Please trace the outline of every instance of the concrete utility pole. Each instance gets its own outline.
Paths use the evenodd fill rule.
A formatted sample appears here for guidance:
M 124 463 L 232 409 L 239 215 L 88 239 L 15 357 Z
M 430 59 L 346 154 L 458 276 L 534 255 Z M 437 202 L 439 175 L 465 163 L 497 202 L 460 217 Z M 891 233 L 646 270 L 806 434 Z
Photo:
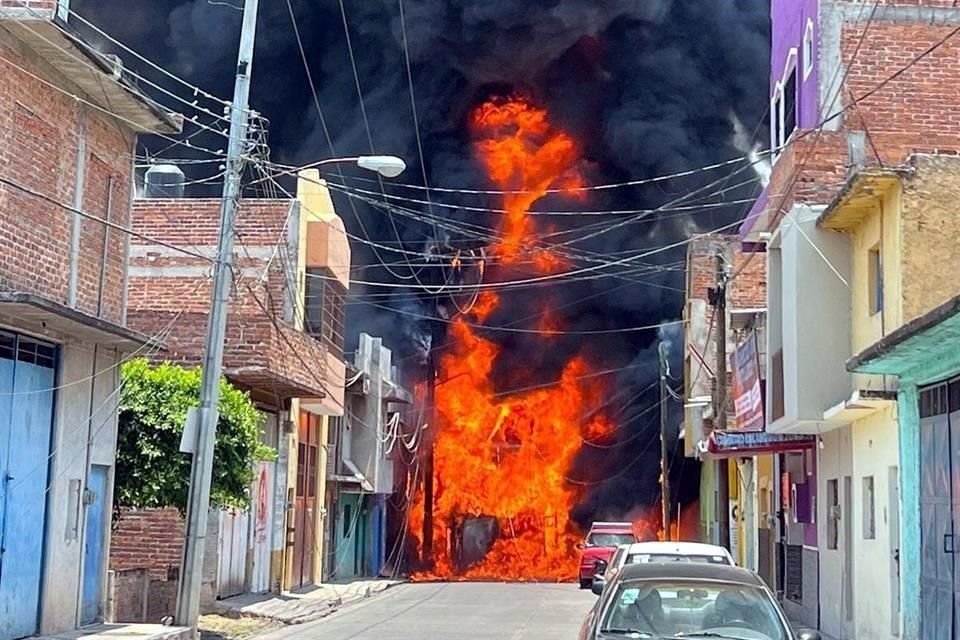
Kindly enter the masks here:
M 716 348 L 717 354 L 716 377 L 716 394 L 714 411 L 715 419 L 714 430 L 727 430 L 727 329 L 726 304 L 728 279 L 725 258 L 723 249 L 719 249 L 716 256 L 716 286 L 710 293 L 714 307 L 716 322 Z M 718 469 L 719 531 L 720 544 L 729 548 L 730 542 L 729 501 L 729 462 L 723 458 L 718 464 Z
M 671 497 L 669 479 L 669 458 L 667 442 L 667 426 L 668 394 L 667 383 L 668 365 L 666 343 L 660 341 L 659 348 L 660 372 L 660 420 L 662 492 L 662 520 L 665 540 L 671 540 L 671 526 L 672 522 L 671 509 Z
M 203 364 L 201 389 L 187 513 L 186 532 L 175 619 L 177 624 L 196 628 L 198 622 L 204 551 L 212 477 L 214 448 L 218 418 L 219 386 L 221 376 L 229 297 L 232 286 L 232 258 L 234 242 L 234 221 L 241 190 L 240 185 L 247 143 L 248 107 L 251 71 L 259 0 L 245 0 L 233 101 L 230 107 L 230 128 L 227 161 L 220 216 L 217 258 L 214 267 L 213 289 Z

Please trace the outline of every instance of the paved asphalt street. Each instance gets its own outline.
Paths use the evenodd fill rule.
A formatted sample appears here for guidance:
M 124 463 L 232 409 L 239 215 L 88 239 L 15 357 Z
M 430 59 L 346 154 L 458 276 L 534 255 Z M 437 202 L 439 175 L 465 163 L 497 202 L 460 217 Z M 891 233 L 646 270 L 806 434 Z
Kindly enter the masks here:
M 581 591 L 574 584 L 440 583 L 436 584 L 407 584 L 395 587 L 368 601 L 349 606 L 321 621 L 287 628 L 262 636 L 257 640 L 439 640 L 529 640 L 549 638 L 558 640 L 575 639 L 584 616 L 595 598 L 589 591 Z

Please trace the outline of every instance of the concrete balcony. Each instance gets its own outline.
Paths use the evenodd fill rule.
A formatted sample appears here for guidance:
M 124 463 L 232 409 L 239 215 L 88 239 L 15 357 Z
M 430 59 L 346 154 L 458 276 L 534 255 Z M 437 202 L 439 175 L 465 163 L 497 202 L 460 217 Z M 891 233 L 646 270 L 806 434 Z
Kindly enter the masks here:
M 854 382 L 844 366 L 851 354 L 850 273 L 851 269 L 848 237 L 816 226 L 820 209 L 798 205 L 784 218 L 768 244 L 768 296 L 767 371 L 769 390 L 767 397 L 768 433 L 816 434 L 844 424 L 844 403 L 850 401 Z M 866 402 L 857 395 L 856 402 Z
M 0 29 L 12 35 L 15 41 L 11 43 L 16 51 L 33 69 L 41 71 L 44 79 L 64 91 L 117 115 L 136 132 L 176 134 L 182 130 L 182 117 L 168 112 L 141 91 L 118 57 L 100 53 L 84 41 L 68 22 L 70 0 L 0 0 Z

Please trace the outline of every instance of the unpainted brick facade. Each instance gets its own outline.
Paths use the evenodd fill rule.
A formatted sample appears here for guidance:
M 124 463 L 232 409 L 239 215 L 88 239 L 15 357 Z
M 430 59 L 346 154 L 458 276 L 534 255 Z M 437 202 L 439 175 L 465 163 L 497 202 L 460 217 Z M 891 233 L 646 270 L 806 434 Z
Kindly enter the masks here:
M 273 402 L 289 397 L 322 397 L 327 389 L 325 345 L 296 328 L 296 311 L 304 306 L 296 278 L 296 245 L 288 243 L 288 229 L 296 225 L 299 204 L 290 200 L 248 200 L 241 202 L 236 223 L 237 240 L 234 255 L 235 284 L 230 301 L 224 363 L 225 375 L 240 387 L 251 391 L 264 390 Z M 149 334 L 163 331 L 176 320 L 164 341 L 168 347 L 162 358 L 183 365 L 198 365 L 202 359 L 211 294 L 212 257 L 216 249 L 220 201 L 204 199 L 159 200 L 143 199 L 134 202 L 133 228 L 140 234 L 179 247 L 191 247 L 196 255 L 189 255 L 134 237 L 130 263 L 129 321 L 132 327 Z
M 726 270 L 730 279 L 727 291 L 727 311 L 761 310 L 766 308 L 766 262 L 763 257 L 743 251 L 737 236 L 714 234 L 695 237 L 689 245 L 687 255 L 687 274 L 685 315 L 686 329 L 685 378 L 687 385 L 685 391 L 687 399 L 714 395 L 715 381 L 714 375 L 717 365 L 717 337 L 718 325 L 714 306 L 710 304 L 708 291 L 718 283 L 717 254 L 721 254 L 728 266 Z M 727 353 L 731 358 L 737 346 L 736 337 L 730 326 L 728 316 Z M 727 376 L 728 419 L 733 419 L 732 375 Z M 687 455 L 692 455 L 695 442 L 688 436 L 686 443 Z M 712 428 L 712 418 L 706 418 L 704 426 L 705 434 Z
M 129 221 L 135 134 L 107 121 L 100 112 L 70 98 L 24 71 L 36 67 L 0 34 L 0 175 L 63 206 L 57 205 L 13 187 L 0 184 L 0 248 L 6 258 L 0 264 L 0 286 L 1 290 L 32 293 L 66 305 L 70 300 L 71 245 L 74 214 L 67 208 L 75 206 L 87 213 L 125 227 Z M 123 323 L 127 235 L 95 220 L 82 219 L 77 272 L 76 309 L 119 325 Z M 82 179 L 81 197 L 77 201 L 77 178 Z
M 768 228 L 773 229 L 793 203 L 828 204 L 851 170 L 858 166 L 902 166 L 911 155 L 960 152 L 960 113 L 955 106 L 960 102 L 960 39 L 947 37 L 960 23 L 960 14 L 952 0 L 882 0 L 872 20 L 868 19 L 874 3 L 839 2 L 821 6 L 821 22 L 824 27 L 819 48 L 821 82 L 819 123 L 825 126 L 797 132 L 776 161 L 767 194 Z M 840 68 L 828 63 L 824 52 L 839 36 Z M 843 27 L 833 32 L 822 23 L 835 11 L 842 11 Z M 826 108 L 836 95 L 835 111 L 843 109 L 842 115 L 828 121 Z
M 178 569 L 181 563 L 184 538 L 184 520 L 175 508 L 159 509 L 125 510 L 117 520 L 114 527 L 109 562 L 111 571 L 124 571 L 134 569 L 147 569 L 153 579 L 166 580 L 171 569 Z

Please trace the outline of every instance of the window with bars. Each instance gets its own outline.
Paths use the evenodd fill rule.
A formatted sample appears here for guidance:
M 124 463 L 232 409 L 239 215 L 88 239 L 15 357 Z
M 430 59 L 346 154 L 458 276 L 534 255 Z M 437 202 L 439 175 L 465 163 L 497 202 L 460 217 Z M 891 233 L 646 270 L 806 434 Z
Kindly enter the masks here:
M 329 268 L 308 267 L 305 291 L 305 331 L 325 344 L 330 352 L 339 359 L 343 358 L 345 310 L 345 288 L 335 279 Z
M 56 363 L 57 349 L 55 345 L 35 340 L 11 333 L 0 331 L 0 358 L 5 358 L 48 368 L 55 368 Z

